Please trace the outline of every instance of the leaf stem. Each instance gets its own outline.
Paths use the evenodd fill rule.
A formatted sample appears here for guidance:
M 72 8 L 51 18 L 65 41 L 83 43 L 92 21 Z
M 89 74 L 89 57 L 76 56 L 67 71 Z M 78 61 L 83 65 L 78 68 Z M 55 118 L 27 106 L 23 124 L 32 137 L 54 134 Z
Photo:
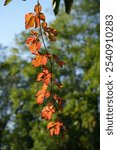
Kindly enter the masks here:
M 53 66 L 52 68 L 53 64 L 51 58 L 48 58 L 50 62 L 50 66 L 51 74 L 51 89 L 50 92 L 52 97 L 53 93 L 53 89 L 52 86 L 53 78 L 52 73 L 53 75 Z M 40 23 L 40 32 L 43 44 L 44 44 L 44 48 L 46 52 L 47 54 L 48 52 L 44 39 L 42 31 L 42 27 Z M 52 98 L 53 100 L 53 97 Z
M 51 80 L 51 85 L 50 90 L 51 96 L 51 100 L 54 104 L 56 108 L 57 114 L 58 112 L 58 117 L 60 117 L 60 115 L 59 110 L 55 101 L 53 98 L 53 64 L 51 58 L 52 57 L 48 57 L 50 64 Z M 47 54 L 48 52 L 48 50 L 45 43 L 43 35 L 41 23 L 40 24 L 40 29 L 39 27 L 40 34 L 44 47 L 44 48 Z M 39 3 L 39 0 L 37 0 L 37 3 Z M 40 16 L 39 14 L 39 18 L 40 20 Z M 51 52 L 50 55 L 52 56 Z

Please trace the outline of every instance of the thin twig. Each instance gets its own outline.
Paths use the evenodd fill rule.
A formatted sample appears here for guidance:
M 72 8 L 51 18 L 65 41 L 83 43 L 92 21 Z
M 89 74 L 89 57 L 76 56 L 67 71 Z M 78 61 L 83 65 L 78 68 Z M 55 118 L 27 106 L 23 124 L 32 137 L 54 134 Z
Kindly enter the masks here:
M 51 73 L 51 87 L 50 91 L 52 100 L 52 103 L 53 101 L 56 108 L 56 110 L 58 114 L 59 117 L 60 115 L 59 110 L 57 106 L 56 102 L 54 102 L 53 97 L 53 78 L 52 73 L 53 75 L 53 64 L 51 58 L 50 56 L 50 58 L 48 57 L 50 64 L 51 69 L 50 67 Z M 48 50 L 45 43 L 43 35 L 41 23 L 40 24 L 40 29 L 39 27 L 40 33 L 40 34 L 44 47 L 44 48 L 47 54 L 48 52 Z M 39 0 L 37 0 L 37 4 L 39 4 Z M 52 56 L 51 52 L 50 55 Z M 39 18 L 40 20 L 40 15 Z
M 51 68 L 51 96 L 53 93 L 52 87 L 53 77 L 52 79 L 53 67 L 52 69 L 53 64 L 51 60 L 51 58 L 48 58 L 50 62 Z M 44 39 L 42 31 L 42 28 L 40 24 L 40 32 L 43 44 L 44 44 L 44 48 L 46 52 L 47 54 L 48 52 Z

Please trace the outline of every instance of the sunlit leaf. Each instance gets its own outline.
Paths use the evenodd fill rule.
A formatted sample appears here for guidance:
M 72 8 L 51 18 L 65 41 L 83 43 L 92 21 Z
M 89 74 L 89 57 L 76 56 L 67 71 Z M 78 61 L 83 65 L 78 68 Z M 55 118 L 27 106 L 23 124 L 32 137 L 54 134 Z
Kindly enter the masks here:
M 35 19 L 35 28 L 39 27 L 40 25 L 40 20 L 38 16 L 36 14 Z
M 37 4 L 36 6 L 35 4 L 34 11 L 36 14 L 37 15 L 41 12 L 42 8 L 43 7 L 39 4 Z
M 29 13 L 25 15 L 25 28 L 27 29 L 31 28 L 35 26 L 35 17 L 33 13 Z
M 37 81 L 41 81 L 47 85 L 50 83 L 51 77 L 51 73 L 48 71 L 49 70 L 44 68 L 42 73 L 39 73 L 37 77 Z
M 35 31 L 35 34 L 34 31 L 33 34 L 34 34 L 37 36 L 30 36 L 29 36 L 26 41 L 26 44 L 31 52 L 31 53 L 36 54 L 38 54 L 38 51 L 41 47 L 41 43 L 38 38 L 38 36 Z
M 47 58 L 43 55 L 38 54 L 34 60 L 33 59 L 32 63 L 34 66 L 35 67 L 39 67 L 41 65 L 46 65 L 47 61 Z
M 39 90 L 36 94 L 37 102 L 38 104 L 42 104 L 44 100 L 44 95 L 45 97 L 46 90 L 48 86 L 45 84 L 41 87 L 43 88 Z
M 42 13 L 39 14 L 39 19 L 45 21 L 45 15 Z
M 52 115 L 55 111 L 55 109 L 52 103 L 49 103 L 48 105 L 43 108 L 41 115 L 42 119 L 49 120 L 52 118 Z
M 46 22 L 42 22 L 42 24 L 41 24 L 44 30 L 45 29 L 47 28 L 47 23 Z
M 49 122 L 47 126 L 47 128 L 49 131 L 51 136 L 56 135 L 58 135 L 60 131 L 61 127 L 64 127 L 62 123 L 58 121 L 59 122 Z

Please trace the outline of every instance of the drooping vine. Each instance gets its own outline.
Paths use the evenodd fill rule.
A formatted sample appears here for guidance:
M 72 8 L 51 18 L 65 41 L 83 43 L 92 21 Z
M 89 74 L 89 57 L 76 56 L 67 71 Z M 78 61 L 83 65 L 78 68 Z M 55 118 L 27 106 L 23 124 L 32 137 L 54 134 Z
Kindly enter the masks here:
M 51 136 L 59 134 L 61 130 L 65 129 L 65 128 L 62 122 L 59 114 L 62 109 L 63 98 L 59 97 L 55 92 L 54 94 L 53 87 L 55 85 L 59 87 L 57 88 L 62 88 L 63 86 L 54 79 L 53 74 L 53 61 L 54 61 L 61 67 L 63 67 L 64 63 L 57 55 L 51 53 L 46 46 L 44 38 L 45 35 L 50 41 L 56 41 L 57 31 L 57 30 L 48 26 L 45 15 L 40 11 L 42 11 L 42 7 L 39 2 L 38 0 L 37 3 L 34 7 L 34 11 L 33 13 L 29 13 L 25 15 L 25 28 L 27 29 L 31 29 L 30 35 L 29 36 L 26 41 L 26 44 L 32 54 L 36 56 L 35 57 L 32 61 L 33 66 L 36 67 L 40 67 L 42 71 L 37 75 L 37 82 L 41 82 L 42 84 L 42 88 L 37 91 L 36 96 L 36 102 L 40 105 L 44 103 L 45 104 L 46 102 L 46 106 L 43 107 L 41 114 L 41 118 L 47 120 L 48 122 L 47 128 L 49 131 Z M 53 117 L 54 113 L 55 114 L 55 112 L 57 117 Z M 43 50 L 41 49 L 42 45 L 42 43 L 44 48 Z

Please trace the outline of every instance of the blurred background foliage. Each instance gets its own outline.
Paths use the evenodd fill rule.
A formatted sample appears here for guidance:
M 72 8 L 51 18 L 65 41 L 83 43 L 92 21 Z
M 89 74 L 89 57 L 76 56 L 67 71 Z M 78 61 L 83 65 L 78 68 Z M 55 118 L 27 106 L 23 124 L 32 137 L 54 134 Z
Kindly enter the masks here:
M 42 106 L 37 106 L 35 98 L 35 94 L 40 87 L 40 83 L 35 82 L 39 69 L 34 68 L 31 63 L 31 55 L 24 42 L 29 34 L 25 31 L 15 37 L 16 47 L 10 49 L 0 45 L 0 115 L 0 150 L 73 150 L 100 150 L 100 136 L 99 117 L 100 113 L 99 108 L 99 101 L 100 97 L 99 92 L 99 83 L 100 79 L 99 64 L 100 53 L 99 49 L 100 45 L 99 36 L 99 0 L 74 0 L 74 2 L 70 16 L 64 13 L 63 9 L 59 10 L 59 14 L 50 25 L 58 29 L 58 41 L 54 43 L 50 42 L 46 43 L 49 50 L 58 55 L 64 60 L 66 65 L 62 69 L 54 64 L 54 75 L 57 80 L 62 82 L 65 87 L 61 90 L 54 89 L 57 94 L 64 98 L 64 109 L 61 118 L 67 129 L 64 135 L 60 135 L 55 137 L 50 137 L 46 128 L 47 122 L 40 119 L 40 111 L 42 110 Z

